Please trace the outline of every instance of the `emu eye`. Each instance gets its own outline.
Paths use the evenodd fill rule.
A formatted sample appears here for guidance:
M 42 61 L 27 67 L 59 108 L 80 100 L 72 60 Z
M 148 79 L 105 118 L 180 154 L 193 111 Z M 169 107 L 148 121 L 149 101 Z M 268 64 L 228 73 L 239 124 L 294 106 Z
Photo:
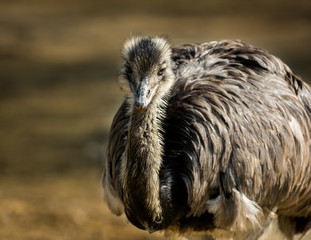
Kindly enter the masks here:
M 163 68 L 162 68 L 158 71 L 157 75 L 160 77 L 163 76 L 165 69 Z
M 124 68 L 126 76 L 130 79 L 133 72 L 132 68 L 128 62 L 127 61 L 124 65 Z
M 131 74 L 132 73 L 132 69 L 129 63 L 127 61 L 124 66 L 124 68 L 125 68 L 127 72 Z

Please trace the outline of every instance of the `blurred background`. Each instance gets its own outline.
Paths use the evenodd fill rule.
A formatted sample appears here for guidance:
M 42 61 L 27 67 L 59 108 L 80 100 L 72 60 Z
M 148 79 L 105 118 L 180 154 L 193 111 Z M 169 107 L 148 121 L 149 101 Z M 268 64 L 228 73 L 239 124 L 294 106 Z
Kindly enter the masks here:
M 53 0 L 0 0 L 0 129 L 1 133 L 0 148 L 0 239 L 20 239 L 39 240 L 60 239 L 118 240 L 125 239 L 161 239 L 162 235 L 157 233 L 151 235 L 139 230 L 128 224 L 124 217 L 114 217 L 103 202 L 100 181 L 109 127 L 113 117 L 122 100 L 122 94 L 117 85 L 117 75 L 120 64 L 120 50 L 123 41 L 133 34 L 168 35 L 173 46 L 193 42 L 203 42 L 225 39 L 239 39 L 265 49 L 279 57 L 291 67 L 293 71 L 307 82 L 311 82 L 311 0 L 249 1 L 238 0 L 188 1 L 184 0 L 130 1 L 117 0 L 111 1 Z

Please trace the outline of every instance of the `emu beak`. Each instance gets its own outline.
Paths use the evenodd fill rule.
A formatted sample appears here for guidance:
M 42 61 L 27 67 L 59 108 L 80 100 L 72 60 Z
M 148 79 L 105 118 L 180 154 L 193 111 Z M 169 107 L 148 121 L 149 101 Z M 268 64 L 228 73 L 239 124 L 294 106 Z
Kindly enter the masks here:
M 139 85 L 137 91 L 133 91 L 134 93 L 135 98 L 135 102 L 136 108 L 140 111 L 145 111 L 150 103 L 154 92 L 155 92 L 155 88 L 154 90 L 150 85 L 149 77 L 142 77 Z

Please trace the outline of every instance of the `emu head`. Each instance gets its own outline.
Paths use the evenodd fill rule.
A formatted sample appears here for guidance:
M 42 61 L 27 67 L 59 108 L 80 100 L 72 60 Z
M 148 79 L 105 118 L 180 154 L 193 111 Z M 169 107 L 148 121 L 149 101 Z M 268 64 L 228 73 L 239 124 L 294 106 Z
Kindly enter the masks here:
M 166 39 L 159 37 L 154 37 L 136 36 L 125 42 L 122 54 L 123 55 L 124 65 L 121 71 L 119 80 L 121 87 L 133 102 L 138 110 L 142 111 L 146 110 L 148 106 L 160 99 L 168 92 L 174 80 L 174 74 L 172 70 L 171 49 Z

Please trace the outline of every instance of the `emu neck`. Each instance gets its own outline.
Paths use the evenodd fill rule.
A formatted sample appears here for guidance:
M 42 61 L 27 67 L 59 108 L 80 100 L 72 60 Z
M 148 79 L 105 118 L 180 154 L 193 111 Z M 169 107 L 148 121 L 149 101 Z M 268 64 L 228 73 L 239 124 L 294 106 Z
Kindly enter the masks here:
M 162 145 L 159 127 L 160 123 L 159 116 L 161 107 L 156 104 L 154 104 L 149 106 L 147 110 L 143 112 L 138 111 L 134 106 L 130 119 L 128 136 L 127 140 L 126 155 L 125 159 L 126 163 L 123 182 L 124 190 L 124 201 L 127 209 L 142 211 L 145 216 L 141 216 L 142 219 L 150 219 L 150 221 L 157 221 L 161 218 L 162 212 L 159 195 L 160 188 L 159 171 L 162 161 Z

